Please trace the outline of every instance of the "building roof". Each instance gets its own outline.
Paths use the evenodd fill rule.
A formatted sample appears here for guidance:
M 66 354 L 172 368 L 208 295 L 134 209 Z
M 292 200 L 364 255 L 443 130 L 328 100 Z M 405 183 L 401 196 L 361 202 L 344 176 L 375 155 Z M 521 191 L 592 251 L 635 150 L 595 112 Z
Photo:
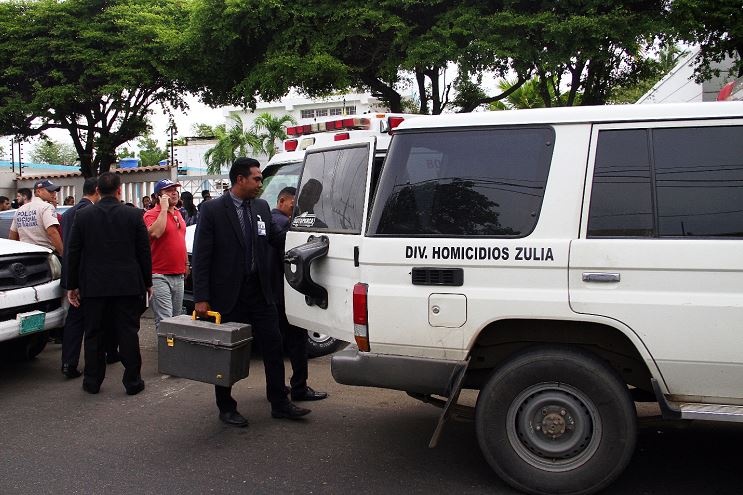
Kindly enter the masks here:
M 64 178 L 79 177 L 83 175 L 78 168 L 73 172 L 60 172 L 56 170 L 51 171 L 47 171 L 47 173 L 29 174 L 23 174 L 22 176 L 18 176 L 19 179 L 30 180 L 36 180 L 46 178 Z M 136 174 L 150 172 L 165 171 L 175 167 L 167 165 L 163 166 L 156 165 L 158 166 L 152 166 L 132 168 L 113 168 L 109 171 L 116 173 L 123 174 Z

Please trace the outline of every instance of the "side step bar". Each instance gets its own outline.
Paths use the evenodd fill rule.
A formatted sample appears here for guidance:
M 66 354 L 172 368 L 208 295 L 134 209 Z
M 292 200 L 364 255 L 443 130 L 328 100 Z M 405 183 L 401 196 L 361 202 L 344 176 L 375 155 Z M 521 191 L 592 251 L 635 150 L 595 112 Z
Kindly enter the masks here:
M 653 388 L 656 396 L 664 419 L 675 419 L 730 422 L 739 422 L 743 423 L 743 406 L 737 405 L 712 404 L 698 403 L 689 403 L 668 401 L 660 389 L 657 380 L 651 379 Z

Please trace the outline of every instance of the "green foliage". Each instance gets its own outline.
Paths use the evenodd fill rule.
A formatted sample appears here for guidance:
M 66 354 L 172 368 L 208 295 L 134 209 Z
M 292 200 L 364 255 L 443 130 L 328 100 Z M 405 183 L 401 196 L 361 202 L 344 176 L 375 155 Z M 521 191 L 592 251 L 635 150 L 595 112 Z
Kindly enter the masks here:
M 130 150 L 126 147 L 121 147 L 117 149 L 116 155 L 117 161 L 118 161 L 123 158 L 131 158 L 135 157 L 135 152 Z
M 150 133 L 147 133 L 138 140 L 140 166 L 146 167 L 147 166 L 153 166 L 158 165 L 160 161 L 168 158 L 168 151 L 159 148 L 157 141 L 151 137 Z
M 74 147 L 66 143 L 62 143 L 49 139 L 42 139 L 38 145 L 33 150 L 30 155 L 32 161 L 38 163 L 62 165 L 74 165 L 78 158 Z
M 239 3 L 228 3 L 223 0 L 203 0 L 194 10 L 188 40 L 198 50 L 199 60 L 189 67 L 194 73 L 187 80 L 193 91 L 201 91 L 209 103 L 254 105 L 256 97 L 274 101 L 293 87 L 313 97 L 359 87 L 384 100 L 392 111 L 403 110 L 403 95 L 416 87 L 419 113 L 438 113 L 453 105 L 464 112 L 508 96 L 484 94 L 480 76 L 515 74 L 519 85 L 536 76 L 537 92 L 546 106 L 606 103 L 611 86 L 633 84 L 646 75 L 644 50 L 667 31 L 666 14 L 667 0 L 588 0 L 559 2 L 518 0 L 449 2 L 441 0 L 400 0 L 362 1 L 298 0 L 289 4 L 273 0 L 245 0 Z M 453 64 L 459 66 L 460 79 L 446 81 L 446 69 Z M 458 91 L 455 102 L 448 97 L 455 86 Z
M 81 164 L 81 170 L 86 177 L 106 171 L 115 160 L 117 147 L 147 131 L 150 108 L 157 104 L 183 108 L 180 85 L 172 75 L 182 64 L 181 28 L 187 19 L 188 5 L 185 0 L 115 0 L 104 2 L 97 0 L 39 0 L 35 1 L 12 0 L 0 3 L 0 58 L 4 62 L 0 74 L 0 133 L 34 137 L 53 127 L 69 131 Z
M 719 74 L 719 70 L 712 67 L 712 63 L 723 61 L 727 56 L 737 59 L 734 69 L 739 77 L 743 75 L 743 6 L 740 0 L 674 0 L 671 5 L 669 18 L 675 34 L 679 39 L 689 43 L 698 44 L 701 50 L 697 58 L 698 65 L 695 70 L 699 82 Z
M 253 131 L 244 131 L 243 122 L 239 116 L 232 116 L 233 123 L 228 129 L 226 125 L 222 124 L 214 128 L 214 135 L 218 141 L 216 145 L 205 153 L 204 158 L 207 165 L 207 173 L 213 175 L 221 174 L 223 167 L 230 166 L 235 159 L 240 156 L 246 156 L 250 150 L 254 154 L 259 154 L 262 150 L 262 141 Z
M 686 53 L 675 45 L 671 45 L 660 50 L 657 59 L 649 57 L 645 65 L 647 68 L 646 75 L 633 84 L 627 86 L 619 85 L 612 88 L 607 103 L 616 104 L 630 104 L 636 102 L 646 93 L 664 76 L 676 65 L 680 57 L 684 56 Z
M 205 138 L 212 137 L 215 135 L 215 131 L 213 127 L 209 125 L 202 123 L 198 123 L 193 125 L 192 129 L 195 135 L 195 136 Z
M 257 135 L 261 144 L 259 149 L 268 155 L 269 159 L 275 155 L 278 150 L 277 143 L 287 139 L 286 131 L 284 126 L 290 123 L 296 124 L 295 119 L 289 115 L 285 115 L 280 117 L 276 117 L 269 113 L 265 112 L 258 115 L 254 121 L 252 130 L 253 134 Z

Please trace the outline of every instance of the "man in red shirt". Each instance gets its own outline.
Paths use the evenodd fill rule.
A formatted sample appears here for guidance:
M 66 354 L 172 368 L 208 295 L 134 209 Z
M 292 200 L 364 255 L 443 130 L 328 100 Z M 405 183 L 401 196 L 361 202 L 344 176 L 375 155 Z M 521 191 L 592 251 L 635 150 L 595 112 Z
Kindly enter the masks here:
M 179 199 L 178 187 L 181 185 L 166 178 L 156 183 L 154 191 L 159 201 L 154 207 L 144 213 L 144 221 L 149 233 L 152 258 L 153 295 L 151 305 L 155 319 L 156 329 L 162 319 L 181 314 L 184 289 L 184 276 L 189 269 L 188 265 L 185 240 L 186 226 L 185 222 L 176 206 Z

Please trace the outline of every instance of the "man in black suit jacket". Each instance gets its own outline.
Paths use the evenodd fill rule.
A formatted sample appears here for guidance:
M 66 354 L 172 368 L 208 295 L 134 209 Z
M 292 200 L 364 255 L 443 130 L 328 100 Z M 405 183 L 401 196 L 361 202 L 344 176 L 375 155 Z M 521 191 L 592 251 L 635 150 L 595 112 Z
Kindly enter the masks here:
M 192 263 L 193 289 L 196 313 L 203 316 L 210 310 L 218 311 L 225 322 L 251 323 L 254 337 L 262 352 L 267 384 L 267 397 L 272 406 L 271 417 L 295 419 L 308 414 L 310 410 L 297 407 L 287 397 L 281 337 L 278 326 L 278 316 L 271 288 L 271 267 L 268 262 L 268 251 L 282 242 L 285 234 L 273 223 L 269 206 L 264 199 L 256 199 L 262 185 L 259 161 L 242 157 L 234 161 L 229 174 L 232 186 L 228 193 L 202 204 L 194 240 Z M 237 404 L 231 394 L 231 387 L 214 386 L 220 421 L 233 426 L 247 426 L 248 422 L 237 410 Z
M 145 389 L 141 375 L 141 358 L 138 335 L 140 316 L 145 305 L 144 298 L 152 295 L 151 258 L 149 238 L 140 210 L 121 204 L 121 183 L 118 175 L 108 172 L 99 176 L 98 187 L 101 199 L 97 204 L 78 211 L 69 238 L 67 297 L 72 306 L 79 307 L 82 301 L 85 337 L 85 361 L 83 389 L 92 394 L 98 393 L 106 372 L 104 337 L 106 327 L 110 327 L 118 344 L 122 363 L 125 369 L 122 381 L 128 395 L 134 395 Z
M 62 345 L 62 373 L 68 378 L 75 378 L 81 375 L 77 368 L 79 360 L 83 336 L 83 313 L 81 307 L 70 306 L 66 317 Z M 68 289 L 68 265 L 69 257 L 67 252 L 72 228 L 77 212 L 81 209 L 96 203 L 100 198 L 97 188 L 98 181 L 96 177 L 86 178 L 83 187 L 83 197 L 78 203 L 63 214 L 61 224 L 64 247 L 63 251 L 61 285 L 63 289 Z

